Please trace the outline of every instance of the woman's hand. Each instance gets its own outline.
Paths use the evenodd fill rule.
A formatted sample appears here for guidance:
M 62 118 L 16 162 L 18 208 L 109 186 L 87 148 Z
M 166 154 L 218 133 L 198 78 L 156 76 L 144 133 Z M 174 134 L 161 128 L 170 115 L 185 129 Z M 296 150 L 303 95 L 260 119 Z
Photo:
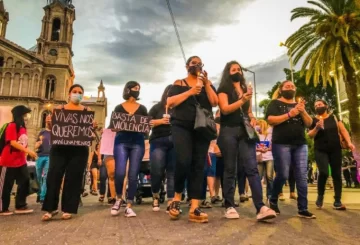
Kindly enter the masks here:
M 200 94 L 201 90 L 202 90 L 202 86 L 200 86 L 196 85 L 196 86 L 191 88 L 188 92 L 189 92 L 192 97 L 192 95 L 196 95 Z
M 161 125 L 169 125 L 170 123 L 170 119 L 168 118 L 160 118 L 162 119 L 151 120 L 149 124 L 150 124 L 151 127 L 155 127 Z
M 244 93 L 241 99 L 241 101 L 242 99 L 244 103 L 252 99 L 252 93 L 247 93 L 249 92 L 245 93 Z
M 254 128 L 256 127 L 257 121 L 255 117 L 252 117 L 250 121 L 250 125 Z
M 290 117 L 292 118 L 297 116 L 297 114 L 298 116 L 300 112 L 299 111 L 296 107 L 294 108 L 292 108 L 289 112 Z
M 98 124 L 97 121 L 94 120 L 93 123 L 93 128 L 96 129 L 98 128 Z
M 202 72 L 203 76 L 199 76 L 199 79 L 202 81 L 204 86 L 205 86 L 210 83 L 208 79 L 208 74 L 205 70 Z
M 316 129 L 321 130 L 319 129 L 324 129 L 324 121 L 323 120 L 319 120 L 316 124 Z
M 301 114 L 305 112 L 306 111 L 305 108 L 305 103 L 303 102 L 298 103 L 295 107 L 299 112 Z
M 349 141 L 348 146 L 351 151 L 355 151 L 356 148 L 355 147 L 351 141 L 350 143 Z
M 26 153 L 32 158 L 34 158 L 36 160 L 38 157 L 36 153 L 30 150 L 29 149 Z

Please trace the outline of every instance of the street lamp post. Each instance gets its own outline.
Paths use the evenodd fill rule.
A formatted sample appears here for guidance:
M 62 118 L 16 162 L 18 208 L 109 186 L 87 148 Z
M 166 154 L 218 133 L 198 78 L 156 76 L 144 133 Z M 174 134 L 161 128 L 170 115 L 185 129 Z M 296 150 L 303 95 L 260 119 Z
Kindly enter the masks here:
M 242 68 L 244 71 L 249 72 L 253 74 L 254 85 L 255 97 L 255 113 L 256 117 L 258 116 L 257 109 L 257 98 L 256 85 L 256 81 L 255 72 L 250 70 L 246 68 Z
M 291 78 L 292 82 L 294 82 L 293 67 L 294 66 L 293 63 L 292 54 L 289 55 L 288 53 L 289 60 L 291 72 Z M 285 44 L 282 42 L 280 42 L 280 47 L 284 46 L 285 47 L 289 50 L 289 47 Z

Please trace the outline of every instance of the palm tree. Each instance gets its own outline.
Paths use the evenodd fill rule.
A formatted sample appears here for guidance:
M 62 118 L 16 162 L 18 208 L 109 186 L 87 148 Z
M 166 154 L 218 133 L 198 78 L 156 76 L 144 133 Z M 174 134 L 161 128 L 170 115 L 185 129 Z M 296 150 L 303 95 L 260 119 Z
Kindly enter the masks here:
M 285 44 L 288 48 L 289 55 L 293 58 L 294 64 L 298 63 L 303 56 L 304 60 L 302 67 L 302 75 L 306 75 L 306 84 L 312 79 L 315 86 L 321 81 L 325 87 L 328 84 L 332 85 L 334 80 L 343 79 L 348 99 L 349 121 L 352 132 L 352 136 L 353 142 L 357 149 L 355 158 L 360 163 L 360 156 L 358 155 L 360 148 L 360 125 L 359 102 L 358 95 L 360 92 L 359 78 L 360 58 L 360 5 L 357 0 L 315 0 L 308 1 L 309 7 L 299 7 L 292 10 L 292 14 L 291 21 L 303 17 L 309 18 L 309 22 L 305 24 L 288 38 Z

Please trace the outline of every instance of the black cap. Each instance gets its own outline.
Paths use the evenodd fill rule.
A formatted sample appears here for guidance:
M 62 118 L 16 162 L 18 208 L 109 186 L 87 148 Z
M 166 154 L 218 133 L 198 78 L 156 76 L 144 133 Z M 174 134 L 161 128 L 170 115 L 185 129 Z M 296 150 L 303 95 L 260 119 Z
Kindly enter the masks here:
M 15 106 L 11 111 L 14 117 L 20 117 L 25 115 L 26 114 L 31 112 L 31 109 L 23 105 L 18 105 L 20 106 Z

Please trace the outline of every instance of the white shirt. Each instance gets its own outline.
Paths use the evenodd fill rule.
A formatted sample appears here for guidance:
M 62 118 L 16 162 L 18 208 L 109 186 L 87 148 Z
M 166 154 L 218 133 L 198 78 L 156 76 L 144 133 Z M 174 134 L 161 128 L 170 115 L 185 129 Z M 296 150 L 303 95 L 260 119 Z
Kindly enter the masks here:
M 272 139 L 272 129 L 270 126 L 267 131 L 267 135 L 259 134 L 259 137 L 261 142 L 266 141 L 264 142 L 269 142 L 269 145 L 271 145 Z M 271 152 L 271 150 L 264 153 L 257 152 L 257 154 L 261 154 L 262 156 L 262 161 L 268 161 L 273 160 L 272 150 Z

